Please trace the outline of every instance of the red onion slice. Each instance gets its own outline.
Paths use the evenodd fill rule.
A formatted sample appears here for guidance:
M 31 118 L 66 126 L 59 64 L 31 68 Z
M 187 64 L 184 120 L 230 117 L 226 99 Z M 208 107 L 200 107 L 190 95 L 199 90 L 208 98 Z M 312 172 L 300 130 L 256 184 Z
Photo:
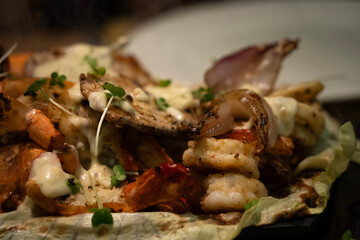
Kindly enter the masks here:
M 216 136 L 224 134 L 228 132 L 234 128 L 234 118 L 243 119 L 248 119 L 253 116 L 256 131 L 262 143 L 267 147 L 271 147 L 275 145 L 278 135 L 275 117 L 268 103 L 260 95 L 253 91 L 244 89 L 238 89 L 228 93 L 213 102 L 211 110 L 207 114 L 205 118 L 198 127 L 190 129 L 190 137 L 196 139 L 205 136 Z
M 288 40 L 286 39 L 278 43 L 248 47 L 233 54 L 225 57 L 220 60 L 211 68 L 205 73 L 205 81 L 208 86 L 212 88 L 216 93 L 223 90 L 227 91 L 240 88 L 244 84 L 250 84 L 259 88 L 264 95 L 269 94 L 272 90 L 281 66 L 281 63 L 284 57 L 297 47 L 297 40 Z
M 231 109 L 231 107 L 228 102 L 224 99 L 220 99 L 213 103 L 211 110 L 207 113 L 204 120 L 200 123 L 198 127 L 190 127 L 189 137 L 194 138 L 194 139 L 199 138 L 203 136 L 216 136 L 221 135 L 228 132 L 234 128 L 235 124 L 233 115 Z

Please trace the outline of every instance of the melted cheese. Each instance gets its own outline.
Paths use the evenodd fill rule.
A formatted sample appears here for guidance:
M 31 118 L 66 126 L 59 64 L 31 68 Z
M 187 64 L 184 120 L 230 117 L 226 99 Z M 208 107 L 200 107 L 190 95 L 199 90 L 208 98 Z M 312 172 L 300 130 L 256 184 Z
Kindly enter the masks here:
M 284 97 L 266 97 L 265 99 L 272 109 L 273 112 L 276 118 L 278 131 L 279 135 L 288 136 L 290 135 L 293 129 L 295 121 L 295 115 L 297 111 L 297 108 L 298 104 L 296 100 L 292 98 Z
M 158 98 L 163 97 L 170 106 L 175 108 L 179 110 L 185 110 L 195 106 L 199 103 L 198 102 L 197 100 L 193 98 L 192 94 L 189 88 L 180 85 L 174 84 L 170 84 L 170 85 L 166 87 L 152 86 L 148 86 L 145 90 L 152 94 L 155 98 Z
M 111 177 L 113 173 L 112 169 L 111 169 L 104 165 L 97 163 L 94 160 L 95 164 L 94 162 L 91 167 L 87 172 L 85 169 L 81 169 L 77 174 L 81 177 L 78 178 L 84 187 L 95 185 L 100 185 L 105 188 L 107 189 L 111 189 L 112 188 L 111 181 Z
M 111 176 L 113 172 L 111 168 L 109 168 L 105 165 L 100 164 L 94 154 L 95 152 L 95 134 L 96 134 L 94 130 L 90 129 L 89 125 L 89 121 L 85 118 L 76 116 L 70 116 L 69 119 L 72 125 L 81 130 L 82 134 L 87 137 L 88 141 L 90 145 L 90 151 L 92 155 L 91 160 L 91 166 L 89 170 L 86 170 L 80 166 L 77 170 L 76 176 L 84 187 L 86 191 L 89 186 L 100 185 L 105 188 L 110 189 L 111 187 Z M 100 135 L 100 139 L 103 134 L 107 131 L 107 125 L 104 125 Z M 80 141 L 78 144 L 82 144 Z
M 81 130 L 81 129 L 85 128 L 89 126 L 89 122 L 88 119 L 84 118 L 85 117 L 75 116 L 69 116 L 68 119 L 72 125 Z
M 91 129 L 90 128 L 89 120 L 83 117 L 77 116 L 69 116 L 68 119 L 71 124 L 75 127 L 80 130 L 82 134 L 86 137 L 90 146 L 90 151 L 94 150 L 93 149 L 95 134 L 95 132 Z M 76 148 L 82 151 L 84 151 L 85 147 L 85 143 L 81 141 L 80 141 L 76 143 Z
M 55 152 L 47 152 L 42 154 L 37 158 L 36 158 L 32 164 L 32 166 L 29 178 L 35 181 L 40 189 L 41 193 L 45 196 L 50 198 L 54 198 L 59 197 L 65 195 L 72 194 L 71 190 L 66 184 L 65 180 L 71 176 L 64 172 L 61 166 L 61 164 Z

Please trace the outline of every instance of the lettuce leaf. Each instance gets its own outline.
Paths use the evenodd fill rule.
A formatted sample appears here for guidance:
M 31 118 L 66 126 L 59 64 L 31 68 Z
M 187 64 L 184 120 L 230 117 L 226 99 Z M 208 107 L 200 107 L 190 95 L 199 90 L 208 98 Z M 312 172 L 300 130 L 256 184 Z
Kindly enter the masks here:
M 347 169 L 349 162 L 352 156 L 356 149 L 356 140 L 354 130 L 352 125 L 349 121 L 340 128 L 339 137 L 339 146 L 332 148 L 333 153 L 332 158 L 326 168 L 324 172 L 317 177 L 314 182 L 315 191 L 319 194 L 325 206 L 320 211 L 313 210 L 314 213 L 319 213 L 325 208 L 330 195 L 331 184 Z
M 227 220 L 226 224 L 214 220 L 212 215 L 199 215 L 187 214 L 181 215 L 165 212 L 154 212 L 120 213 L 113 214 L 114 220 L 114 225 L 110 227 L 100 226 L 96 228 L 91 227 L 91 214 L 83 214 L 67 217 L 44 217 L 35 216 L 29 209 L 25 209 L 4 214 L 0 214 L 0 238 L 23 239 L 31 235 L 31 239 L 56 238 L 101 239 L 207 239 L 231 239 L 237 236 L 243 228 L 252 225 L 261 225 L 274 223 L 281 216 L 295 214 L 306 209 L 311 214 L 321 213 L 325 208 L 329 198 L 331 185 L 339 175 L 345 171 L 356 148 L 356 140 L 352 125 L 348 122 L 340 128 L 337 145 L 326 143 L 327 150 L 319 148 L 319 153 L 304 160 L 305 162 L 299 171 L 320 166 L 325 170 L 312 181 L 307 180 L 308 185 L 314 186 L 315 190 L 320 196 L 321 203 L 315 208 L 310 208 L 301 200 L 301 195 L 306 193 L 306 188 L 296 190 L 286 197 L 282 199 L 267 197 L 260 199 L 256 205 L 245 211 L 239 220 L 230 213 L 221 215 Z
M 271 197 L 261 198 L 257 205 L 246 211 L 242 217 L 239 226 L 241 229 L 247 226 L 254 225 L 261 225 L 274 223 L 278 218 L 280 214 L 288 214 L 295 213 L 300 210 L 306 208 L 312 214 L 320 214 L 325 208 L 330 195 L 331 184 L 345 171 L 356 148 L 356 139 L 352 123 L 348 122 L 343 125 L 339 128 L 338 142 L 338 146 L 329 147 L 325 149 L 316 156 L 311 156 L 303 160 L 299 165 L 296 172 L 300 172 L 306 169 L 322 168 L 325 170 L 311 182 L 307 183 L 313 186 L 320 197 L 320 204 L 315 208 L 309 208 L 302 200 L 300 196 L 304 193 L 304 189 L 299 189 L 283 199 L 279 199 Z M 322 145 L 325 146 L 334 145 L 329 142 Z

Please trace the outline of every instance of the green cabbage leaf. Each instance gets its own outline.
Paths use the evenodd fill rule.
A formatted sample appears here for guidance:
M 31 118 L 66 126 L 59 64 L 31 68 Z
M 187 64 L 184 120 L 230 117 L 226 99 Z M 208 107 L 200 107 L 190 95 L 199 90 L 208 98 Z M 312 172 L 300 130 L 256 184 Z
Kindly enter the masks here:
M 245 227 L 253 225 L 257 226 L 274 223 L 281 216 L 306 210 L 311 214 L 319 214 L 324 210 L 330 195 L 330 189 L 333 182 L 345 171 L 356 148 L 356 141 L 353 127 L 349 122 L 340 127 L 336 145 L 332 140 L 317 148 L 318 153 L 305 159 L 298 167 L 297 172 L 312 168 L 321 168 L 325 170 L 311 181 L 307 181 L 308 185 L 313 186 L 320 198 L 320 204 L 314 208 L 309 207 L 301 200 L 301 195 L 305 193 L 306 189 L 297 189 L 285 198 L 279 199 L 270 196 L 260 199 L 258 203 L 246 211 L 242 215 L 232 213 L 220 214 L 224 221 L 215 220 L 213 215 L 201 215 L 185 214 L 181 215 L 165 212 L 154 212 L 120 213 L 113 214 L 114 224 L 110 226 L 102 225 L 95 228 L 91 226 L 91 213 L 67 217 L 39 216 L 28 208 L 0 215 L 0 239 L 51 239 L 55 238 L 66 239 L 208 239 L 231 239 L 236 237 Z

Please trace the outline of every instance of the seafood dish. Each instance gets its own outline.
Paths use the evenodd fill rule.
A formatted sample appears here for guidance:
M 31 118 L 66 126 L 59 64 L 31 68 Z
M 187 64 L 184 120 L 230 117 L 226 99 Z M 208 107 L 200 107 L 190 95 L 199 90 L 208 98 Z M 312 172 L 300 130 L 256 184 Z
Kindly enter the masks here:
M 312 81 L 290 86 L 275 86 L 282 62 L 299 44 L 298 40 L 286 39 L 274 43 L 251 46 L 217 60 L 206 72 L 203 85 L 183 86 L 174 79 L 159 79 L 152 76 L 136 58 L 126 53 L 124 37 L 110 46 L 97 46 L 81 43 L 37 52 L 13 54 L 16 45 L 7 49 L 0 44 L 0 222 L 0 238 L 22 239 L 30 236 L 34 239 L 71 238 L 85 239 L 102 237 L 133 239 L 232 239 L 239 235 L 243 229 L 251 225 L 260 226 L 308 215 L 320 214 L 326 207 L 332 183 L 345 171 L 356 148 L 356 140 L 352 124 L 348 122 L 341 126 L 323 110 L 316 97 L 324 88 L 320 81 Z

